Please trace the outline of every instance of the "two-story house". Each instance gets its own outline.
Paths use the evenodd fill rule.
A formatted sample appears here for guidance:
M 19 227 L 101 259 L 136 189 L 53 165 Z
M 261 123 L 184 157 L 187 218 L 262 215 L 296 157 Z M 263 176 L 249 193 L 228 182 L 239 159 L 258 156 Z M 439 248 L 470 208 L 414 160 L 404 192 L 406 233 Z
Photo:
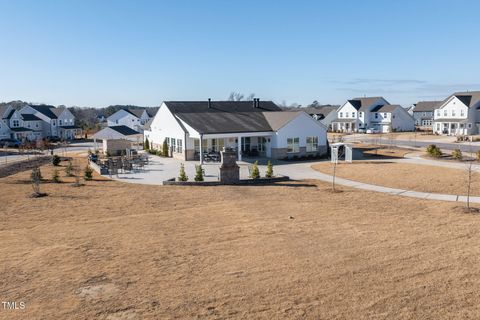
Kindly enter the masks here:
M 332 130 L 343 132 L 366 132 L 370 130 L 383 133 L 395 131 L 410 131 L 414 130 L 414 119 L 404 108 L 398 105 L 391 105 L 384 97 L 365 97 L 363 98 L 356 98 L 349 100 L 337 110 L 337 119 L 332 122 Z
M 419 128 L 428 130 L 432 130 L 433 124 L 434 115 L 434 111 L 442 105 L 442 101 L 421 101 L 413 105 L 411 109 L 411 113 L 415 120 L 415 126 L 419 127 Z
M 479 132 L 480 120 L 479 110 L 480 106 L 480 91 L 474 91 L 470 92 L 456 92 L 445 99 L 439 108 L 435 110 L 433 128 L 433 132 L 437 134 L 454 135 L 467 135 L 476 134 Z
M 63 107 L 55 108 L 54 106 L 46 105 L 28 105 L 21 108 L 20 112 L 22 115 L 29 114 L 33 115 L 39 119 L 42 124 L 42 138 L 51 137 L 58 137 L 65 140 L 74 139 L 76 135 L 80 133 L 81 129 L 75 126 L 75 117 L 67 108 Z
M 107 118 L 107 123 L 108 127 L 111 127 L 123 125 L 128 127 L 138 132 L 143 132 L 145 124 L 149 121 L 151 117 L 145 109 L 121 109 L 113 114 Z

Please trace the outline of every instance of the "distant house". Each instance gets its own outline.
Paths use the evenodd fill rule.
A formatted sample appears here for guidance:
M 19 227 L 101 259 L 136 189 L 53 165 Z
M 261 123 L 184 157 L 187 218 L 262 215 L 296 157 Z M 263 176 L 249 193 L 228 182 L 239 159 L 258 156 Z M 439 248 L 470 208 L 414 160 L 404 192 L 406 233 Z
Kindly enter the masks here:
M 370 130 L 383 133 L 395 131 L 414 131 L 414 119 L 404 108 L 398 105 L 391 105 L 384 97 L 365 97 L 363 98 L 356 98 L 349 100 L 337 110 L 337 118 L 332 123 L 332 130 L 342 132 L 366 132 Z
M 102 140 L 102 149 L 104 153 L 117 154 L 124 152 L 129 149 L 139 149 L 143 142 L 143 134 L 128 127 L 123 125 L 115 126 L 107 127 L 99 131 L 92 136 L 93 137 L 95 145 L 97 140 Z
M 433 132 L 438 134 L 455 135 L 469 135 L 479 133 L 480 111 L 480 91 L 474 91 L 470 92 L 457 92 L 451 95 L 441 103 L 440 107 L 435 110 L 433 124 Z
M 432 130 L 434 115 L 434 110 L 440 107 L 443 101 L 421 101 L 412 106 L 411 113 L 415 120 L 415 125 L 420 128 Z
M 329 131 L 333 130 L 331 125 L 333 121 L 337 118 L 337 112 L 338 107 L 332 106 L 319 106 L 317 107 L 307 107 L 302 110 L 306 112 L 306 113 L 313 117 L 315 120 L 319 121 L 328 128 Z
M 139 132 L 143 132 L 145 125 L 151 117 L 149 113 L 144 109 L 121 109 L 113 114 L 107 118 L 107 123 L 108 127 L 117 126 L 122 126 L 120 125 L 126 126 L 134 130 Z
M 28 114 L 32 115 L 41 120 L 42 126 L 42 138 L 51 137 L 58 137 L 65 140 L 74 139 L 76 135 L 80 133 L 81 129 L 75 125 L 75 117 L 66 107 L 55 108 L 54 106 L 44 105 L 26 105 L 19 110 L 22 115 Z
M 161 149 L 165 140 L 169 148 L 172 156 L 184 160 L 203 160 L 203 154 L 220 151 L 224 148 L 229 148 L 236 151 L 238 160 L 242 160 L 242 156 L 249 157 L 259 156 L 277 159 L 310 155 L 324 155 L 327 151 L 326 127 L 303 111 L 284 111 L 271 101 L 261 101 L 257 99 L 253 101 L 164 101 L 150 125 L 150 130 L 145 131 L 145 137 L 149 139 L 152 149 Z
M 9 105 L 0 106 L 0 139 L 11 138 L 23 141 L 34 141 L 42 138 L 42 124 L 40 119 L 32 115 L 22 114 Z

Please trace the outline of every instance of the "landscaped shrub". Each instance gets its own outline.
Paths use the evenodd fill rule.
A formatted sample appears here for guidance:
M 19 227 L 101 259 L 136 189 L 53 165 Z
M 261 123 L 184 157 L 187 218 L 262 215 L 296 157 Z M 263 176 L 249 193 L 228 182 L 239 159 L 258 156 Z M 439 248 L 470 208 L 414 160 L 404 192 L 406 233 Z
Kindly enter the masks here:
M 196 165 L 196 173 L 194 179 L 197 183 L 198 182 L 204 181 L 203 169 L 201 165 Z
M 52 157 L 52 161 L 51 161 L 54 166 L 58 166 L 60 162 L 60 157 L 57 155 L 53 155 Z
M 169 152 L 168 148 L 169 150 L 168 144 L 166 138 L 163 143 L 162 150 L 162 152 L 164 157 L 168 157 L 169 156 Z
M 93 171 L 88 165 L 85 167 L 84 174 L 84 179 L 87 181 L 92 180 L 93 175 Z
M 463 156 L 462 153 L 463 152 L 459 149 L 454 149 L 452 153 L 452 157 L 457 160 L 461 160 Z
M 58 170 L 54 170 L 52 174 L 52 182 L 56 183 L 60 183 L 61 182 L 60 179 L 59 175 Z
M 254 179 L 259 179 L 260 177 L 260 173 L 258 167 L 258 161 L 255 161 L 252 167 L 251 178 Z
M 163 151 L 161 150 L 157 150 L 156 153 L 157 156 L 163 156 Z
M 427 147 L 427 152 L 430 156 L 435 157 L 437 158 L 441 156 L 442 154 L 441 150 L 437 146 L 432 144 Z
M 145 138 L 144 146 L 144 150 L 149 150 L 150 148 L 150 144 L 148 138 Z
M 185 170 L 183 162 L 180 166 L 180 170 L 178 180 L 181 181 L 188 181 L 188 175 L 187 177 Z
M 67 177 L 69 177 L 73 176 L 73 172 L 72 174 L 73 168 L 72 162 L 73 161 L 69 160 L 67 166 L 65 168 L 65 172 Z
M 271 162 L 272 161 L 268 161 L 267 166 L 266 175 L 265 173 L 266 178 L 272 178 L 273 176 L 273 166 Z

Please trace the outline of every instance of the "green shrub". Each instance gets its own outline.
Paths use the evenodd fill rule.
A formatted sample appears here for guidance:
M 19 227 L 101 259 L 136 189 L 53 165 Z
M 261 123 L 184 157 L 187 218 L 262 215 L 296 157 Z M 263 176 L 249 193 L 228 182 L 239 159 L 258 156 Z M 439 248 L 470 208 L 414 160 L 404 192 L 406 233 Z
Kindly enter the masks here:
M 168 157 L 169 155 L 169 148 L 166 138 L 163 143 L 162 150 L 163 155 L 164 157 Z
M 430 156 L 435 157 L 437 158 L 441 156 L 442 154 L 441 150 L 437 146 L 432 144 L 427 147 L 427 152 Z
M 52 182 L 56 183 L 60 183 L 61 182 L 60 179 L 59 175 L 58 170 L 54 170 L 52 174 Z
M 163 151 L 161 150 L 156 150 L 156 155 L 159 156 L 163 156 Z
M 149 150 L 150 148 L 150 144 L 148 138 L 145 138 L 144 145 L 144 150 Z
M 187 177 L 185 170 L 183 162 L 180 166 L 180 170 L 179 174 L 178 181 L 188 181 L 188 175 Z
M 461 160 L 463 158 L 462 151 L 459 149 L 454 149 L 452 153 L 452 157 L 457 160 Z
M 269 160 L 267 164 L 267 168 L 265 177 L 266 176 L 268 178 L 272 178 L 273 176 L 273 166 L 270 160 Z
M 254 179 L 259 179 L 260 177 L 260 173 L 258 167 L 258 161 L 255 161 L 252 167 L 251 178 Z
M 58 166 L 60 162 L 61 159 L 60 158 L 58 155 L 54 155 L 53 154 L 52 159 L 51 161 L 54 166 Z
M 196 165 L 196 173 L 194 179 L 197 183 L 198 182 L 204 181 L 203 169 L 201 165 Z
M 84 174 L 84 179 L 87 181 L 92 180 L 93 176 L 93 171 L 88 165 L 85 167 Z

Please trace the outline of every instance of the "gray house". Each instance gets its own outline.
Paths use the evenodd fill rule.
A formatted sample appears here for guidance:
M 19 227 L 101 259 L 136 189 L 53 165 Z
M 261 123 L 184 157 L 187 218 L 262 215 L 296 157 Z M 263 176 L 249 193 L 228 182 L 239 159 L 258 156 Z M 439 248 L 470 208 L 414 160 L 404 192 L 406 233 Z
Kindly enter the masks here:
M 328 131 L 332 131 L 332 125 L 331 127 L 332 121 L 334 121 L 337 117 L 337 111 L 338 107 L 336 106 L 324 105 L 326 106 L 311 107 L 307 107 L 302 110 L 304 111 L 318 121 L 327 127 Z
M 425 129 L 432 130 L 435 109 L 437 109 L 442 105 L 443 101 L 421 101 L 413 106 L 412 114 L 415 120 L 415 126 Z

